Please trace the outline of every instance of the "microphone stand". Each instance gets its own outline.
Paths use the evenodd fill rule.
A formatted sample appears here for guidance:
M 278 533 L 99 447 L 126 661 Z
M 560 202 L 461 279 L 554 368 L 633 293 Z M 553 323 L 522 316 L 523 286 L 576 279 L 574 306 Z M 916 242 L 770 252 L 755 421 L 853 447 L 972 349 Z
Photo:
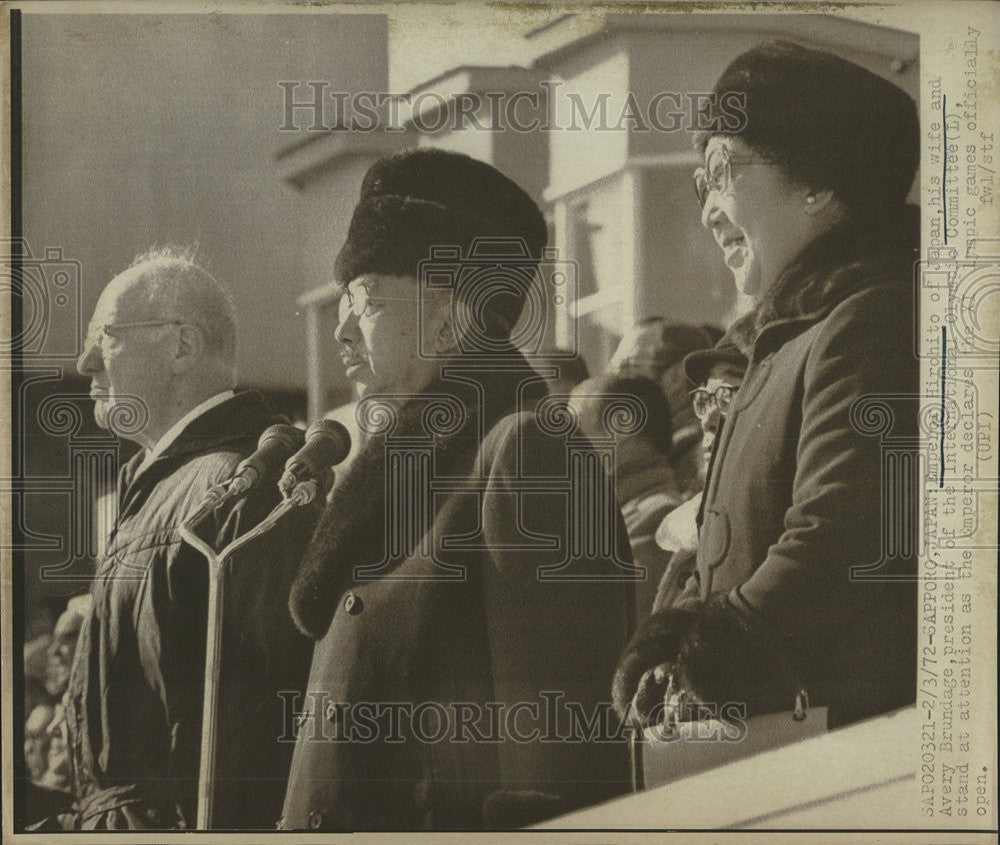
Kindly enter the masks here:
M 194 532 L 195 527 L 212 513 L 212 509 L 203 506 L 179 530 L 181 537 L 206 557 L 209 574 L 207 626 L 198 793 L 197 828 L 203 830 L 211 829 L 214 805 L 219 689 L 224 600 L 223 580 L 224 568 L 236 551 L 269 531 L 286 513 L 315 499 L 319 489 L 317 481 L 312 479 L 298 484 L 282 502 L 278 504 L 264 520 L 217 552 Z

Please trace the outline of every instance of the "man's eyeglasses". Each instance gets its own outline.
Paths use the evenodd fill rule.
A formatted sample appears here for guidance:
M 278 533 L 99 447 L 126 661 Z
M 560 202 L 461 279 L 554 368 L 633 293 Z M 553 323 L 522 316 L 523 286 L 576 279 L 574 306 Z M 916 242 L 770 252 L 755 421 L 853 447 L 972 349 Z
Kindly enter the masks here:
M 99 342 L 105 337 L 117 337 L 118 332 L 125 329 L 140 328 L 149 328 L 166 326 L 170 325 L 179 326 L 184 325 L 185 321 L 173 319 L 174 320 L 158 320 L 131 322 L 111 323 L 104 324 L 97 329 L 96 341 Z
M 721 415 L 726 415 L 730 407 L 733 398 L 738 390 L 736 386 L 725 384 L 718 387 L 711 392 L 704 388 L 698 388 L 691 392 L 693 409 L 695 414 L 699 420 L 704 420 L 715 406 Z
M 372 295 L 367 286 L 359 283 L 353 287 L 345 288 L 342 302 L 346 301 L 349 311 L 359 318 L 369 313 L 371 308 L 376 307 L 382 302 L 386 301 L 409 302 L 421 302 L 421 297 L 412 297 L 408 298 L 383 296 L 379 294 Z M 342 304 L 340 312 L 342 318 L 347 316 Z
M 728 191 L 731 185 L 733 165 L 764 165 L 777 166 L 775 163 L 759 157 L 733 155 L 727 146 L 720 146 L 713 149 L 706 159 L 705 166 L 696 168 L 694 172 L 694 185 L 699 204 L 703 209 L 710 192 L 724 193 Z

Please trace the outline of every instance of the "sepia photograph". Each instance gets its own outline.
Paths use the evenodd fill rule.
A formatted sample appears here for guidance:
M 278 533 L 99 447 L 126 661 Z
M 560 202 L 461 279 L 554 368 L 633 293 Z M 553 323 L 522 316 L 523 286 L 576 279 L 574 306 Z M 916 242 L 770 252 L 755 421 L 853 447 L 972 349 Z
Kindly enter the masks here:
M 3 831 L 13 842 L 316 841 L 718 841 L 997 842 L 997 506 L 1000 495 L 1000 231 L 995 130 L 1000 124 L 1000 12 L 990 2 L 833 3 L 428 3 L 3 3 L 4 148 L 2 549 Z

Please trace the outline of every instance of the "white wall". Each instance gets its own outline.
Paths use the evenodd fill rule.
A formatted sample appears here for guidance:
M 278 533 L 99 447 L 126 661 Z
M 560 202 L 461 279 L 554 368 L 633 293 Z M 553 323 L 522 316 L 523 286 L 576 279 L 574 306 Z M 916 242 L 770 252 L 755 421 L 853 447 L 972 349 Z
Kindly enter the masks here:
M 303 387 L 305 380 L 305 345 L 302 318 L 296 315 L 295 298 L 315 275 L 316 234 L 323 230 L 322 203 L 307 202 L 275 172 L 274 153 L 305 134 L 278 131 L 283 119 L 281 80 L 327 80 L 338 90 L 385 90 L 387 83 L 387 22 L 377 15 L 103 15 L 23 14 L 24 234 L 35 255 L 50 247 L 62 247 L 64 257 L 82 261 L 82 303 L 85 323 L 103 286 L 141 251 L 165 242 L 199 243 L 198 256 L 234 290 L 242 320 L 240 362 L 244 383 L 268 387 Z M 353 208 L 354 195 L 330 200 Z M 343 236 L 334 224 L 330 240 Z M 65 346 L 64 338 L 55 337 L 52 346 Z

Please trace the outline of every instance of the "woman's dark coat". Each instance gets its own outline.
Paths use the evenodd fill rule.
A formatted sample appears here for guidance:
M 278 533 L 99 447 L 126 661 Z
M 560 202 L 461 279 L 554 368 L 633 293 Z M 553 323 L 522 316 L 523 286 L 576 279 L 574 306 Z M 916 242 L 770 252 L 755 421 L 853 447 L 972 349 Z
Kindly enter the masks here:
M 914 342 L 914 281 L 916 229 L 909 216 L 895 231 L 860 231 L 844 225 L 813 244 L 734 333 L 750 363 L 720 434 L 704 501 L 695 572 L 672 610 L 662 610 L 637 632 L 616 675 L 616 702 L 623 710 L 641 673 L 660 662 L 681 660 L 688 681 L 705 701 L 755 699 L 759 709 L 792 708 L 793 688 L 806 686 L 813 704 L 828 705 L 833 726 L 903 706 L 915 698 L 916 584 L 918 365 Z M 763 681 L 750 664 L 773 666 L 771 690 L 760 690 Z
M 390 438 L 373 435 L 336 489 L 292 592 L 291 610 L 300 627 L 318 640 L 301 716 L 281 827 L 322 830 L 514 827 L 628 790 L 628 771 L 619 727 L 610 706 L 610 684 L 616 658 L 626 639 L 630 565 L 627 536 L 607 481 L 598 470 L 572 484 L 573 468 L 595 458 L 585 440 L 568 438 L 555 405 L 524 412 L 538 380 L 517 352 L 511 362 L 490 370 L 451 369 L 400 410 Z M 432 453 L 434 495 L 424 501 L 430 507 L 404 532 L 387 531 L 387 514 L 408 492 L 427 493 L 431 481 L 406 482 L 410 458 L 392 458 L 394 448 L 417 453 L 424 447 Z M 598 517 L 583 510 L 585 489 L 605 492 Z M 362 401 L 358 414 L 365 417 L 373 406 Z

